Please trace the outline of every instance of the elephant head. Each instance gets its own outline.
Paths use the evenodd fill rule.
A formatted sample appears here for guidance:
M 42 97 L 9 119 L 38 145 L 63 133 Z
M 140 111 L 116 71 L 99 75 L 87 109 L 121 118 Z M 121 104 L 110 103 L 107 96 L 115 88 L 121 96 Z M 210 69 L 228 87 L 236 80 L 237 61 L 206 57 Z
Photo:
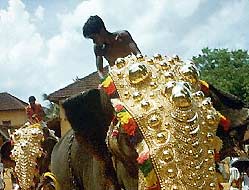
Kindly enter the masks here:
M 3 163 L 5 168 L 14 168 L 14 173 L 12 176 L 12 183 L 18 186 L 20 185 L 24 190 L 32 186 L 34 188 L 39 182 L 39 178 L 43 173 L 48 171 L 50 163 L 50 158 L 53 147 L 57 141 L 54 135 L 51 135 L 48 128 L 41 128 L 40 124 L 36 124 L 34 125 L 24 126 L 10 134 L 10 138 L 6 138 L 6 140 L 1 147 L 1 160 Z M 39 151 L 39 156 L 37 157 L 31 156 L 36 154 Z M 38 175 L 33 176 L 35 172 Z
M 91 190 L 98 189 L 108 189 L 112 190 L 121 189 L 117 183 L 117 179 L 112 162 L 111 155 L 105 142 L 106 135 L 110 124 L 114 116 L 114 110 L 108 96 L 103 90 L 95 89 L 90 90 L 82 93 L 68 99 L 62 104 L 67 118 L 71 125 L 72 129 L 66 134 L 60 140 L 55 146 L 52 153 L 51 165 L 51 169 L 59 184 L 63 190 L 80 189 L 87 189 Z M 65 166 L 62 169 L 61 165 Z

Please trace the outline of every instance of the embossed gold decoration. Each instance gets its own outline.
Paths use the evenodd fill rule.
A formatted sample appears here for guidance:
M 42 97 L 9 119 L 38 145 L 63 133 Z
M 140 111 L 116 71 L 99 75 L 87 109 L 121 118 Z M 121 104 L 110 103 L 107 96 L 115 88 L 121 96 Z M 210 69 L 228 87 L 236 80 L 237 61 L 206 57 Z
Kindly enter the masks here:
M 42 152 L 41 143 L 43 139 L 43 132 L 41 128 L 40 124 L 36 124 L 18 129 L 11 135 L 13 141 L 14 147 L 11 152 L 12 152 L 11 157 L 15 162 L 15 170 L 19 183 L 20 187 L 24 190 L 26 190 L 30 189 L 30 187 L 34 185 L 33 178 L 34 180 L 34 176 L 38 174 L 37 172 L 38 172 L 36 168 L 37 163 L 36 162 L 37 158 L 41 156 Z
M 176 56 L 170 58 L 157 54 L 152 58 L 144 57 L 140 55 L 137 57 L 133 55 L 124 58 L 125 63 L 122 63 L 122 68 L 118 65 L 114 65 L 110 70 L 110 74 L 115 84 L 121 100 L 126 108 L 131 114 L 136 121 L 148 147 L 155 172 L 160 184 L 160 188 L 164 190 L 169 189 L 191 190 L 200 189 L 217 189 L 217 182 L 214 169 L 214 148 L 215 143 L 220 142 L 218 138 L 214 135 L 218 125 L 219 117 L 209 98 L 205 98 L 203 93 L 201 92 L 198 77 L 198 71 L 193 63 L 186 63 Z M 141 146 L 136 149 L 140 152 Z M 127 98 L 130 94 L 133 98 Z
M 148 71 L 146 66 L 142 63 L 135 63 L 131 65 L 130 64 L 129 71 L 129 79 L 131 84 L 137 84 L 145 80 L 150 74 L 150 72 Z

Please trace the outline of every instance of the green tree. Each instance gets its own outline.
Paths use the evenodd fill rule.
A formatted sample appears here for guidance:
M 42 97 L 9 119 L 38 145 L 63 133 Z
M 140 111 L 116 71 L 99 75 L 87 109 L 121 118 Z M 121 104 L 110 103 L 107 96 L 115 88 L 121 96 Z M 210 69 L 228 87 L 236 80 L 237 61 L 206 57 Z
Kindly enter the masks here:
M 52 120 L 56 118 L 59 118 L 59 106 L 56 104 L 52 102 L 51 103 L 48 99 L 48 95 L 46 94 L 44 94 L 42 95 L 44 100 L 49 101 L 49 102 L 48 108 L 45 111 L 46 114 L 45 119 L 47 121 Z
M 192 58 L 200 70 L 200 75 L 201 79 L 206 81 L 223 90 L 239 97 L 244 101 L 248 103 L 249 101 L 249 55 L 247 50 L 240 50 L 242 49 L 230 51 L 227 49 L 215 49 L 203 48 L 201 54 Z

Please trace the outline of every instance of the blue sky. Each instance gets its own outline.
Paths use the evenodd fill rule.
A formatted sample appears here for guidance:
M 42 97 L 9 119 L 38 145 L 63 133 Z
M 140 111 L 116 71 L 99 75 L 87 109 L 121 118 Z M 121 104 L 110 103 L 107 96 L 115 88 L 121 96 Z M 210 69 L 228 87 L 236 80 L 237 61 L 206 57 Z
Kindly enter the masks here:
M 249 49 L 249 0 L 184 0 L 143 0 L 138 1 L 130 0 L 121 1 L 113 0 L 55 0 L 0 0 L 0 92 L 8 92 L 27 102 L 29 95 L 35 95 L 43 105 L 42 97 L 43 93 L 49 94 L 73 82 L 76 77 L 81 78 L 96 70 L 92 45 L 91 41 L 83 38 L 81 29 L 88 16 L 96 14 L 103 18 L 107 28 L 111 32 L 124 29 L 130 32 L 143 54 L 151 56 L 156 53 L 167 55 L 177 54 L 185 59 L 191 59 L 191 57 L 200 53 L 201 49 L 207 46 L 211 48 Z

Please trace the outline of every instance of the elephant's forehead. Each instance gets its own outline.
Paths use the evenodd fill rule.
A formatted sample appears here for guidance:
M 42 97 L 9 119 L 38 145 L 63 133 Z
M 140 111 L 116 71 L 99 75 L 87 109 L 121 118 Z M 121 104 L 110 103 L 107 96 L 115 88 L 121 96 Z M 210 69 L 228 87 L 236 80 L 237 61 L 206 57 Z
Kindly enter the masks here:
M 217 184 L 215 178 L 213 164 L 214 143 L 220 142 L 215 135 L 219 121 L 219 117 L 211 102 L 200 90 L 200 86 L 198 76 L 198 72 L 194 64 L 185 62 L 178 57 L 165 57 L 157 55 L 152 58 L 140 56 L 129 56 L 119 61 L 110 69 L 110 74 L 119 94 L 121 102 L 130 113 L 137 123 L 149 148 L 152 161 L 162 189 L 170 185 L 185 189 L 196 187 L 205 189 Z M 198 176 L 198 184 L 193 178 L 193 176 Z M 190 164 L 184 164 L 189 161 Z

